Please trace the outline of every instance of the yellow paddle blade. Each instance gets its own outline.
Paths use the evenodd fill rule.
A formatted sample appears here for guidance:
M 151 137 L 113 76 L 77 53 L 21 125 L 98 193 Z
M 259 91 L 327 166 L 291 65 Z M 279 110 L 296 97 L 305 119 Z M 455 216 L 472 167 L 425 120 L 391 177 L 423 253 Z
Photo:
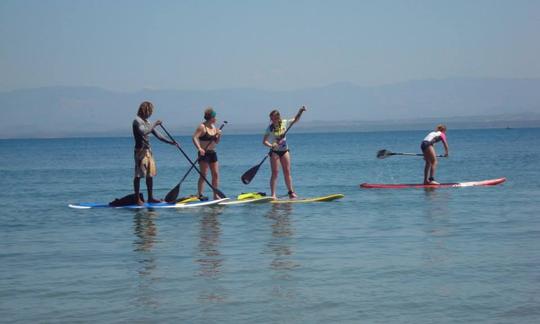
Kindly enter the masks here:
M 256 192 L 251 192 L 249 193 L 243 193 L 237 196 L 237 200 L 255 199 L 261 198 L 265 196 L 260 193 Z
M 179 204 L 184 204 L 190 202 L 199 201 L 199 198 L 194 196 L 193 197 L 189 197 L 181 200 L 178 202 L 176 203 Z

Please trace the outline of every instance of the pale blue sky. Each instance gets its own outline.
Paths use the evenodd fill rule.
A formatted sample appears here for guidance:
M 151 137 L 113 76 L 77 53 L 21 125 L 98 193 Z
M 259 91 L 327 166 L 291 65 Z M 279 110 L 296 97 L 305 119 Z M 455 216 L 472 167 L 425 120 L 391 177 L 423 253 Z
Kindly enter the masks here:
M 415 79 L 461 77 L 493 77 L 534 78 L 540 76 L 540 1 L 485 1 L 481 0 L 451 1 L 214 1 L 52 1 L 1 0 L 0 5 L 0 90 L 59 85 L 78 86 L 96 86 L 112 90 L 133 91 L 144 88 L 163 89 L 210 89 L 248 87 L 271 90 L 284 90 L 326 85 L 336 82 L 351 82 L 361 85 L 378 85 Z

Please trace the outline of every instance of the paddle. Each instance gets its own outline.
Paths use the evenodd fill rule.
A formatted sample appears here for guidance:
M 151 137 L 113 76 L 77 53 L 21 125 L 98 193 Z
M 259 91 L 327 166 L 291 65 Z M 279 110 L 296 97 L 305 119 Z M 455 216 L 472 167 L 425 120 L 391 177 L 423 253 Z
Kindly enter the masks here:
M 398 153 L 389 151 L 385 149 L 381 150 L 380 149 L 377 153 L 377 158 L 382 159 L 383 159 L 390 156 L 396 155 L 415 156 L 423 156 L 423 154 L 417 153 Z M 437 155 L 437 157 L 446 157 L 443 155 Z
M 171 203 L 171 202 L 175 202 L 178 197 L 180 191 L 180 187 L 183 182 L 187 177 L 194 167 L 194 165 L 192 165 L 189 169 L 184 175 L 178 184 L 172 189 L 168 193 L 165 198 L 165 201 Z M 222 130 L 224 126 L 229 122 L 225 121 L 224 121 L 222 125 L 220 126 L 219 130 Z M 209 146 L 211 144 L 211 140 L 205 147 L 205 151 Z M 200 157 L 199 156 L 195 162 L 196 163 L 199 161 Z
M 260 167 L 270 155 L 272 151 L 270 150 L 271 151 L 267 154 L 265 156 L 262 160 L 258 165 L 256 165 L 245 172 L 241 177 L 241 181 L 246 185 L 250 183 L 257 173 Z M 302 106 L 299 111 L 295 117 L 295 122 L 291 123 L 286 130 L 282 136 L 281 134 L 281 138 L 284 138 L 287 133 L 296 122 L 302 113 L 304 110 L 305 112 L 305 106 Z
M 160 125 L 161 127 L 172 141 L 174 142 L 176 146 L 192 166 L 199 174 L 209 186 L 216 194 L 222 198 L 226 198 L 226 196 L 223 192 L 218 189 L 213 187 L 212 185 L 200 171 L 195 165 L 194 163 L 189 157 L 183 150 L 180 146 L 180 145 L 172 136 L 161 123 Z

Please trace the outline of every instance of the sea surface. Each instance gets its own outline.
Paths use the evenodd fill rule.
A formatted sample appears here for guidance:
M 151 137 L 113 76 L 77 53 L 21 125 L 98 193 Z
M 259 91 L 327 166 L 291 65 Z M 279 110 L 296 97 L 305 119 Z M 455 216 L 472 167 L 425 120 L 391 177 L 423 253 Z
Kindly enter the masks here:
M 133 146 L 132 138 L 107 138 L 0 140 L 0 323 L 415 323 L 540 323 L 540 129 L 449 130 L 450 158 L 440 159 L 437 180 L 441 182 L 469 181 L 505 177 L 509 180 L 500 186 L 428 190 L 418 189 L 380 190 L 359 188 L 360 183 L 409 183 L 422 181 L 423 161 L 420 157 L 394 156 L 379 160 L 375 157 L 377 150 L 386 149 L 396 152 L 419 152 L 419 144 L 428 131 L 304 134 L 290 132 L 288 139 L 291 150 L 295 189 L 302 198 L 343 192 L 345 198 L 336 202 L 287 205 L 266 204 L 178 210 L 70 209 L 67 204 L 79 202 L 107 202 L 132 192 Z M 260 135 L 226 135 L 217 148 L 221 167 L 221 190 L 232 198 L 241 192 L 258 191 L 269 193 L 269 166 L 266 162 L 250 185 L 242 185 L 239 176 L 266 156 Z M 176 148 L 151 139 L 159 172 L 155 179 L 156 195 L 163 198 L 190 166 Z M 181 195 L 195 194 L 197 177 L 194 171 L 181 186 Z M 177 137 L 192 158 L 196 153 L 188 137 Z M 281 173 L 278 185 L 280 195 L 287 194 Z

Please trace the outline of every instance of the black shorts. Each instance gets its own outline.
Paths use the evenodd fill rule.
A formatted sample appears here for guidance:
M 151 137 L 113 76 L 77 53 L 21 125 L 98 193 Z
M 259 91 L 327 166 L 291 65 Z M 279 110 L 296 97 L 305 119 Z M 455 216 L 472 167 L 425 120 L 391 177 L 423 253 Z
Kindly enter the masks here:
M 271 152 L 277 154 L 280 158 L 284 156 L 287 152 L 289 152 L 288 148 L 287 150 L 283 151 L 276 151 L 272 150 Z
M 218 161 L 217 153 L 215 151 L 209 150 L 210 151 L 206 151 L 204 156 L 201 156 L 199 152 L 199 162 L 214 163 Z
M 424 151 L 429 147 L 433 145 L 430 141 L 422 141 L 421 146 L 420 145 L 422 152 L 426 152 Z

